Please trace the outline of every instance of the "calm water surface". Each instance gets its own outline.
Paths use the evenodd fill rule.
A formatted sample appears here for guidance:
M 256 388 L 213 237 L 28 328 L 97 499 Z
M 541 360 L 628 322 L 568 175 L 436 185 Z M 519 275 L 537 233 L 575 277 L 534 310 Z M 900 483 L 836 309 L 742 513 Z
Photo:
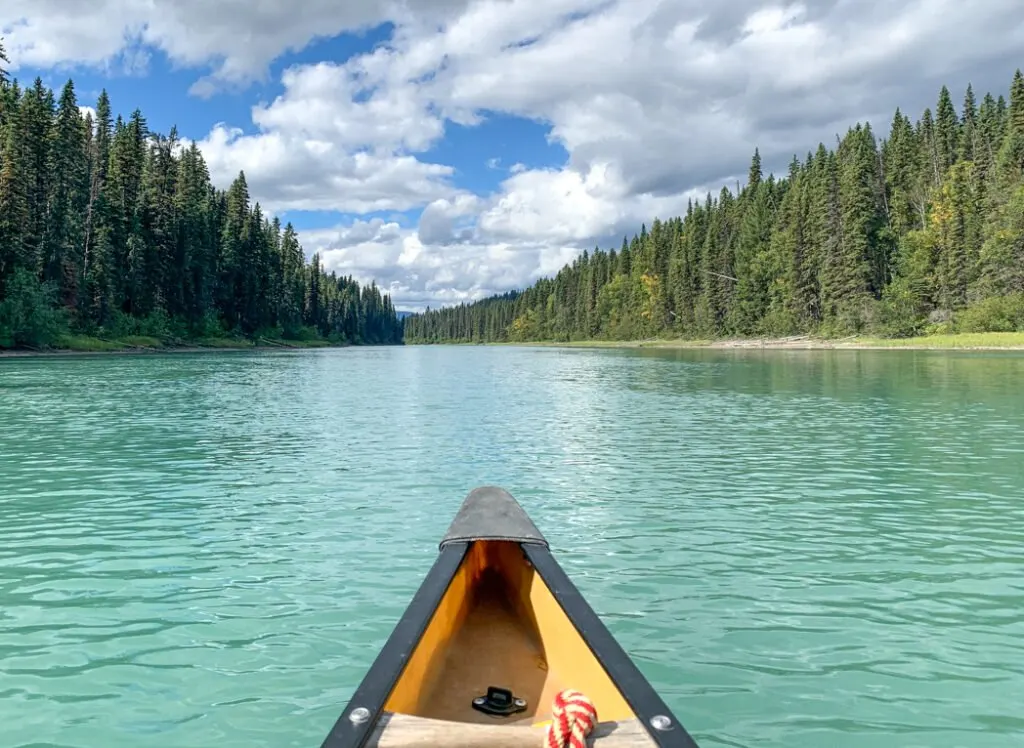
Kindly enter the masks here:
M 914 352 L 605 351 L 452 347 L 0 360 L 0 746 L 231 748 L 318 746 L 416 589 L 454 512 L 470 487 L 500 483 L 525 505 L 584 594 L 703 747 L 994 747 L 1024 746 L 1024 355 Z

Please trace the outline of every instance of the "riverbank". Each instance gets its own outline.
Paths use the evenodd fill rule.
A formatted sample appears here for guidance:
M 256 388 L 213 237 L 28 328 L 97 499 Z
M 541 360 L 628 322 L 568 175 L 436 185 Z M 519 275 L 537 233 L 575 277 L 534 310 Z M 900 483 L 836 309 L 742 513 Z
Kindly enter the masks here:
M 893 349 L 914 350 L 1024 350 L 1024 332 L 987 332 L 983 333 L 963 333 L 944 335 L 932 335 L 908 338 L 882 338 L 853 336 L 839 339 L 828 339 L 800 336 L 793 337 L 709 340 L 655 339 L 624 341 L 593 340 L 589 341 L 517 343 L 504 343 L 500 345 L 533 345 L 557 347 L 592 348 L 663 348 L 672 349 L 695 348 L 730 349 L 789 349 L 793 350 L 840 349 L 887 350 Z
M 899 338 L 851 337 L 839 339 L 829 339 L 800 336 L 791 337 L 708 340 L 662 339 L 627 340 L 548 341 L 496 343 L 490 345 L 519 347 L 529 346 L 584 348 L 650 348 L 673 349 L 706 348 L 719 349 L 812 350 L 842 349 L 855 350 L 1024 350 L 1024 332 L 985 332 Z M 155 338 L 140 336 L 110 340 L 83 336 L 68 336 L 58 346 L 42 349 L 0 349 L 0 358 L 58 355 L 133 354 L 292 350 L 332 347 L 348 347 L 348 343 L 336 344 L 326 340 L 288 340 L 221 338 L 168 342 Z
M 301 340 L 284 340 L 261 338 L 257 340 L 231 337 L 168 341 L 148 336 L 132 336 L 115 339 L 105 339 L 81 335 L 63 337 L 55 346 L 44 348 L 30 348 L 0 349 L 0 358 L 63 355 L 181 353 L 292 350 L 331 347 L 344 347 L 351 344 L 336 344 L 323 339 Z

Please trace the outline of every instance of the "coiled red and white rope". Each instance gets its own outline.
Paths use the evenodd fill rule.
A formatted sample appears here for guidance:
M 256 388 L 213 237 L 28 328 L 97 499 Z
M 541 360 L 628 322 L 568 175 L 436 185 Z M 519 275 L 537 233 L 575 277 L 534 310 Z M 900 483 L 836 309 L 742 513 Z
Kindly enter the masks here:
M 556 695 L 552 711 L 552 719 L 547 731 L 545 743 L 546 748 L 586 748 L 586 738 L 597 723 L 597 711 L 592 701 L 583 693 L 567 688 Z

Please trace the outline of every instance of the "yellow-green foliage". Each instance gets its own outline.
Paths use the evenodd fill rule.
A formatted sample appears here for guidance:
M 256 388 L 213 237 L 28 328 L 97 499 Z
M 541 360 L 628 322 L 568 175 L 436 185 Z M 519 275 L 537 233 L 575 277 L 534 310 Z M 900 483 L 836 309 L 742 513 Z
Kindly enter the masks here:
M 939 335 L 929 335 L 906 338 L 860 338 L 855 341 L 854 346 L 900 348 L 968 349 L 975 348 L 1024 348 L 1024 332 L 981 332 Z

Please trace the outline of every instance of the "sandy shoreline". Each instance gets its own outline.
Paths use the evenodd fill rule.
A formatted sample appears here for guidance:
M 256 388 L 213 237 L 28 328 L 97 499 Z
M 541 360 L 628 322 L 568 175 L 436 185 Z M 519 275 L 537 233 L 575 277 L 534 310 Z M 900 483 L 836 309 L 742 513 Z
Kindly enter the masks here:
M 620 341 L 598 340 L 562 342 L 548 341 L 490 344 L 498 346 L 531 347 L 607 348 L 631 349 L 636 348 L 748 350 L 754 349 L 771 350 L 924 350 L 947 351 L 1024 351 L 1024 333 L 979 333 L 932 336 L 904 339 L 887 339 L 851 337 L 838 339 L 827 339 L 798 336 L 793 337 L 708 340 L 653 339 Z M 57 356 L 142 355 L 176 353 L 223 353 L 312 350 L 348 346 L 311 346 L 276 344 L 241 346 L 209 346 L 189 345 L 158 347 L 128 347 L 111 350 L 93 350 L 53 349 L 38 350 L 18 349 L 0 349 L 0 359 Z

